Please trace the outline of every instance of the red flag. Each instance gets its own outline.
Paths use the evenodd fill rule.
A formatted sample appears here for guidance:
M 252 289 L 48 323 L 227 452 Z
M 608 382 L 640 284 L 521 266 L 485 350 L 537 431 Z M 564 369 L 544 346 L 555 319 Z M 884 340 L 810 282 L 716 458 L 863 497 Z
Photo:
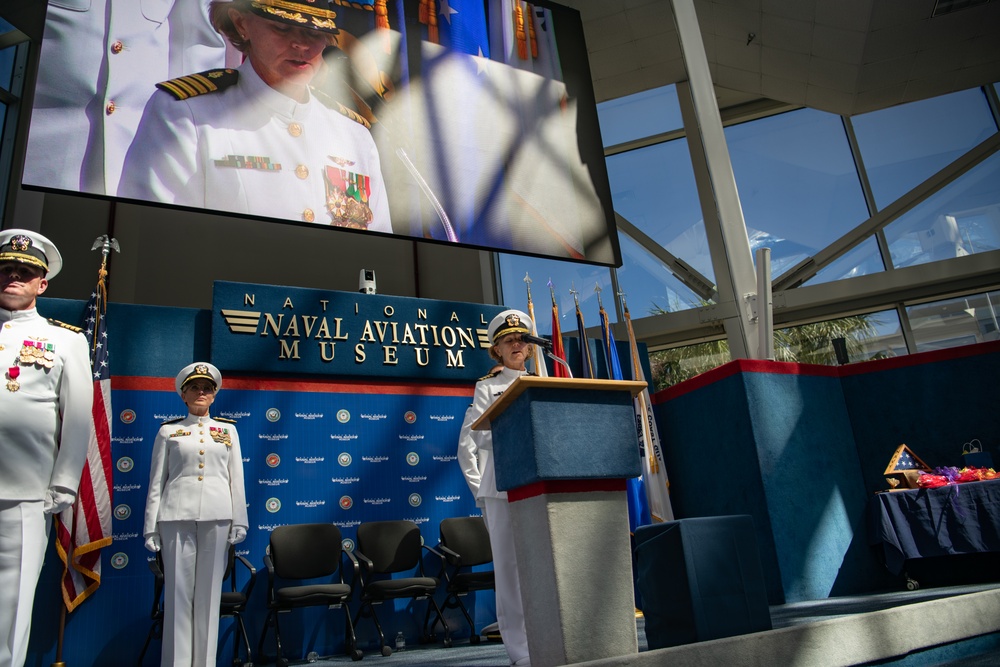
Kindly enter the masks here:
M 565 362 L 565 355 L 559 320 L 558 309 L 550 281 L 549 285 L 552 296 L 552 354 Z M 571 375 L 565 366 L 557 362 L 553 364 L 553 377 L 569 378 Z
M 98 588 L 101 578 L 100 549 L 112 544 L 111 514 L 112 510 L 111 406 L 110 378 L 105 315 L 106 307 L 105 264 L 101 266 L 98 284 L 87 304 L 84 329 L 90 346 L 94 385 L 91 432 L 87 461 L 83 471 L 76 502 L 58 515 L 56 524 L 57 534 L 56 548 L 63 562 L 62 592 L 67 611 L 71 612 Z

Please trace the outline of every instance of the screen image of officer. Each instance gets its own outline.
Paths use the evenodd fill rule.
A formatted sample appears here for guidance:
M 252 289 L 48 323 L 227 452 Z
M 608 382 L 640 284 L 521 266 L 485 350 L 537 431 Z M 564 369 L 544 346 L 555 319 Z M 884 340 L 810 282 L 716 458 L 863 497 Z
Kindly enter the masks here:
M 213 70 L 162 82 L 145 109 L 134 144 L 127 155 L 118 194 L 124 198 L 167 203 L 270 218 L 391 233 L 392 228 L 379 155 L 368 120 L 312 84 L 327 67 L 323 53 L 337 42 L 340 33 L 335 22 L 337 4 L 332 0 L 301 2 L 289 0 L 237 0 L 211 3 L 212 24 L 246 59 L 239 68 Z
M 43 318 L 36 310 L 36 298 L 47 290 L 48 281 L 60 271 L 63 259 L 55 245 L 47 238 L 30 230 L 10 229 L 0 232 L 0 363 L 5 373 L 0 385 L 0 451 L 4 459 L 0 469 L 0 667 L 19 667 L 25 663 L 35 591 L 51 529 L 51 518 L 74 503 L 89 445 L 93 391 L 87 341 L 78 328 Z
M 161 0 L 155 3 L 137 0 L 57 0 L 47 4 L 23 178 L 25 183 L 51 188 L 103 195 L 116 194 L 126 152 L 133 141 L 145 104 L 153 94 L 158 81 L 226 65 L 226 44 L 207 19 L 209 0 Z

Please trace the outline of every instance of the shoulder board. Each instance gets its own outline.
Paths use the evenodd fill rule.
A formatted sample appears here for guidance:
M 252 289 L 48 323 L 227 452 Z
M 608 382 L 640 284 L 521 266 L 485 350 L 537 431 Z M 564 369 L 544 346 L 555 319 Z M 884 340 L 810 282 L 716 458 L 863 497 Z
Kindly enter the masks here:
M 181 421 L 185 418 L 184 417 L 180 417 L 162 422 L 161 425 L 166 425 L 176 423 Z
M 50 318 L 48 318 L 48 322 L 53 325 L 61 327 L 72 331 L 78 333 L 83 333 L 83 328 L 72 325 Z
M 490 373 L 480 378 L 479 379 L 479 380 L 483 380 L 488 379 L 495 377 L 501 373 L 503 371 L 497 371 Z
M 310 90 L 323 105 L 362 125 L 368 129 L 371 129 L 371 122 L 359 113 L 336 100 L 324 90 L 316 87 L 311 87 Z
M 235 420 L 221 417 L 215 417 L 211 418 L 218 422 L 232 424 L 236 424 L 237 422 Z
M 156 84 L 157 88 L 166 91 L 178 100 L 183 100 L 209 93 L 220 91 L 233 85 L 238 81 L 239 73 L 236 69 L 227 68 L 223 69 L 215 69 L 195 74 L 188 75 L 165 81 Z

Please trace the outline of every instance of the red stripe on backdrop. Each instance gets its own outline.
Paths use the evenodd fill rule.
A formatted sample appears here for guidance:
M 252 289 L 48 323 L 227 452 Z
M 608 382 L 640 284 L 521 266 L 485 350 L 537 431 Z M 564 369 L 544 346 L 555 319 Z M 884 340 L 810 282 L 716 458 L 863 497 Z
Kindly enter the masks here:
M 223 377 L 223 390 L 228 389 L 271 391 L 379 394 L 428 395 L 441 396 L 472 396 L 474 387 L 473 383 L 462 385 L 415 383 L 387 383 L 373 384 L 369 381 L 283 380 L 278 379 L 238 377 L 231 378 Z M 112 376 L 112 389 L 119 390 L 164 391 L 175 392 L 174 379 L 142 376 Z
M 549 480 L 537 482 L 513 489 L 508 491 L 508 502 L 514 502 L 546 494 L 561 494 L 618 491 L 624 492 L 626 488 L 626 479 L 593 479 L 591 480 Z
M 747 372 L 824 377 L 846 377 L 931 363 L 1000 352 L 1000 340 L 983 343 L 870 361 L 853 363 L 842 366 L 830 366 L 761 360 L 737 359 L 658 392 L 652 397 L 653 404 L 660 404 L 709 385 L 741 372 Z

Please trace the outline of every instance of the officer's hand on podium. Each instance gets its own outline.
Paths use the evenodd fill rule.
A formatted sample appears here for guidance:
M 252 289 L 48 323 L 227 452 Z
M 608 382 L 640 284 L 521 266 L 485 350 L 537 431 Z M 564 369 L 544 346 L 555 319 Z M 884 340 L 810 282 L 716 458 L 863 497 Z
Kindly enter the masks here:
M 246 536 L 246 529 L 241 526 L 233 526 L 230 531 L 228 539 L 230 544 L 238 544 L 245 540 Z
M 156 533 L 151 533 L 146 536 L 145 544 L 145 548 L 150 551 L 155 553 L 161 551 L 161 545 L 160 536 Z
M 76 494 L 69 490 L 62 487 L 51 487 L 46 492 L 43 504 L 43 510 L 45 514 L 58 514 L 73 505 L 76 497 Z

